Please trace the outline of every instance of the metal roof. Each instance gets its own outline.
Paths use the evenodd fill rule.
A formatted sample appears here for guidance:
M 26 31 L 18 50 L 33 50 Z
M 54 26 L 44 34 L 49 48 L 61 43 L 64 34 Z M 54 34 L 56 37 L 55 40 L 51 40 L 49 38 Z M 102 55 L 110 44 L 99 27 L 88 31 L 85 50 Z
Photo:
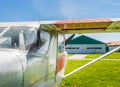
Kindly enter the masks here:
M 87 36 L 83 35 L 80 36 L 75 38 L 68 43 L 69 44 L 107 44 L 105 43 L 100 41 Z
M 110 41 L 112 42 L 108 42 L 106 43 L 110 46 L 120 46 L 120 41 Z

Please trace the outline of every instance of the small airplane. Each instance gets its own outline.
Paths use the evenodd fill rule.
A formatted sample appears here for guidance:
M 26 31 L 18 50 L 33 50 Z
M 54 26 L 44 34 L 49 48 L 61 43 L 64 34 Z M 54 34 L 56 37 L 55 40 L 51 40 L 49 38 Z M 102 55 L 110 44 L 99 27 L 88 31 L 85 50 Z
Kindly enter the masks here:
M 120 47 L 117 48 L 92 61 L 86 64 L 70 73 L 66 75 L 64 75 L 65 70 L 67 61 L 67 54 L 65 51 L 65 45 L 71 40 L 74 35 L 72 35 L 69 39 L 65 40 L 65 34 L 85 33 L 89 33 L 110 32 L 120 32 L 120 18 L 110 18 L 106 19 L 99 19 L 79 20 L 71 20 L 51 21 L 46 21 L 26 22 L 0 22 L 0 87 L 56 87 L 61 83 L 62 79 L 63 79 L 90 65 L 95 62 L 96 62 L 115 51 L 119 49 L 120 49 Z

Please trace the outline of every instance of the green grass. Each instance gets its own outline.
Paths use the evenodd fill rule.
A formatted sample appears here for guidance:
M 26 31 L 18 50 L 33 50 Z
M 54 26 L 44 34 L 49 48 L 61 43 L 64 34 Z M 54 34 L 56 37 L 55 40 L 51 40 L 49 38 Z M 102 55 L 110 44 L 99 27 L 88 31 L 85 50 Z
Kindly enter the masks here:
M 68 54 L 68 57 L 75 55 L 76 54 Z
M 110 55 L 105 57 L 105 58 L 114 59 L 120 59 L 120 52 L 115 52 L 111 54 Z M 103 54 L 89 54 L 84 58 L 96 58 L 102 55 Z
M 89 54 L 84 58 L 97 58 L 103 54 Z
M 62 83 L 61 83 L 59 87 L 120 87 L 120 62 L 119 60 L 115 61 L 106 60 L 102 60 L 96 63 L 91 66 L 90 66 L 85 69 L 81 71 L 76 73 L 76 74 L 70 76 L 64 79 Z M 73 70 L 82 65 L 90 61 L 88 60 L 69 60 L 67 65 L 66 72 L 67 73 L 68 73 Z

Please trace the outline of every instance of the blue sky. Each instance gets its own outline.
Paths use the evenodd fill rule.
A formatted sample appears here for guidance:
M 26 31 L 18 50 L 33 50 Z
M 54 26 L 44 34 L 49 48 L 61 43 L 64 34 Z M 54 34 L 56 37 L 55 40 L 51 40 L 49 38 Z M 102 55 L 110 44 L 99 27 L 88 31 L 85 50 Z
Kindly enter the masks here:
M 85 19 L 102 18 L 120 18 L 120 0 L 0 0 L 0 22 L 8 22 L 15 21 L 13 22 L 20 21 L 34 21 L 51 20 L 67 20 L 76 19 L 74 20 Z M 105 40 L 117 40 L 115 39 L 117 38 L 113 38 L 113 36 L 118 38 L 117 39 L 118 40 L 120 40 L 119 37 L 120 37 L 120 33 L 116 33 L 112 34 L 94 34 L 93 37 L 97 37 L 104 41 Z M 101 35 L 106 38 L 104 38 L 100 37 Z M 90 34 L 89 34 L 90 36 L 92 35 Z
M 102 18 L 116 18 L 120 17 L 120 0 L 0 0 L 0 21 L 30 21 L 47 20 L 54 20 L 77 19 L 85 19 Z

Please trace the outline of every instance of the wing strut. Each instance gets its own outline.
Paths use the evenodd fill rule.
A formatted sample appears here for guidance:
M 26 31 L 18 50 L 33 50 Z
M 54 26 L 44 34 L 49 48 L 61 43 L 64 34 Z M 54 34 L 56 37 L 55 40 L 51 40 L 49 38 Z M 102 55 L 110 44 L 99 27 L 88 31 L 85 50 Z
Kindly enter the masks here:
M 84 65 L 69 73 L 63 76 L 63 79 L 73 74 L 74 74 L 79 71 L 87 67 L 88 66 L 89 66 L 94 63 L 100 60 L 114 52 L 120 49 L 120 46 L 119 46 L 114 49 L 110 51 L 105 54 L 104 54 L 101 56 L 95 59 Z
M 66 41 L 65 39 L 65 46 L 68 44 L 75 35 L 76 34 L 72 34 Z

